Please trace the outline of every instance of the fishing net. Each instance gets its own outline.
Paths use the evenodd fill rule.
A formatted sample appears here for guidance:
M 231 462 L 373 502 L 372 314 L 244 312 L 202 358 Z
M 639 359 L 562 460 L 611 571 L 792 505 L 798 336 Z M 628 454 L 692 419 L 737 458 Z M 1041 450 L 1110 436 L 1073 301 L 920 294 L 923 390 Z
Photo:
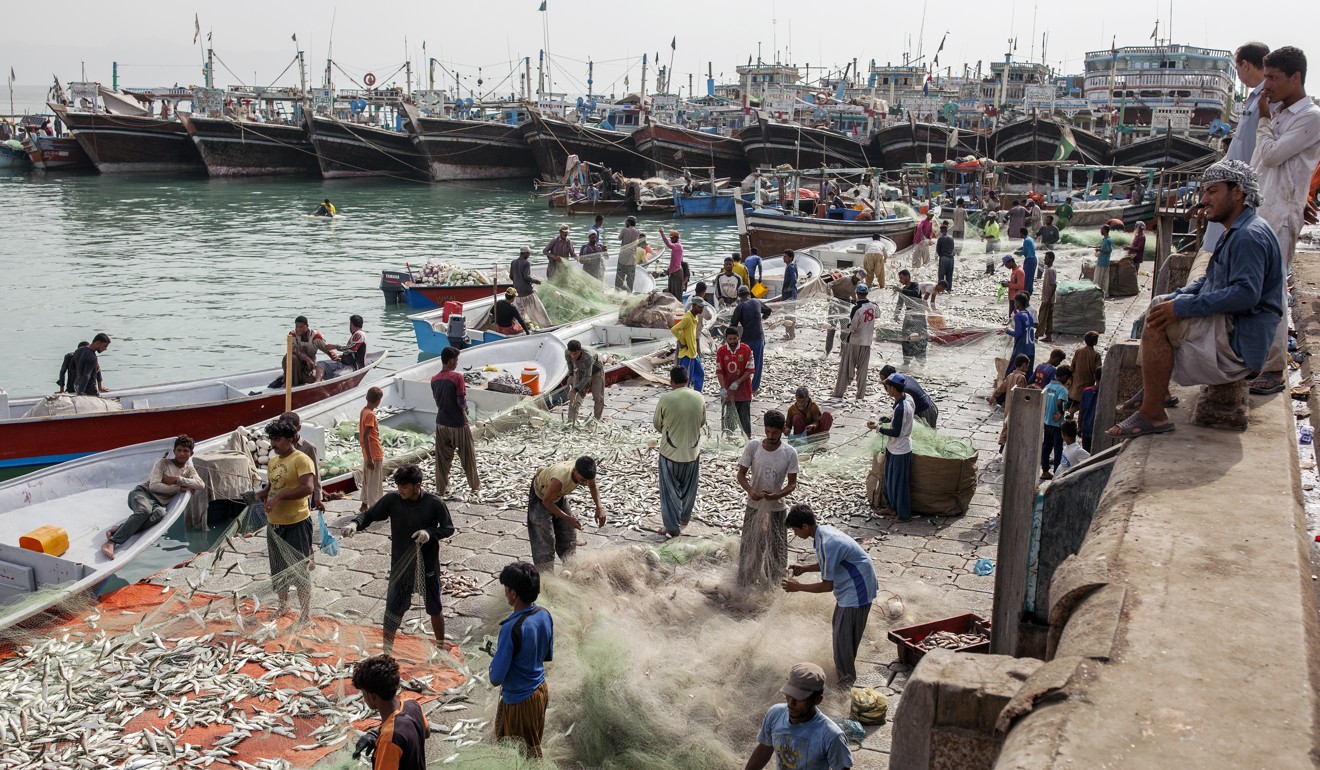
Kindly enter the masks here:
M 910 437 L 913 452 L 918 455 L 959 460 L 969 459 L 976 452 L 968 439 L 941 433 L 919 420 L 914 420 Z M 883 451 L 890 439 L 882 434 L 876 433 L 870 442 L 871 454 L 878 454 Z
M 537 289 L 536 294 L 540 299 L 553 325 L 561 325 L 583 320 L 617 309 L 627 295 L 610 288 L 572 263 L 564 263 L 556 271 L 554 276 Z
M 1081 229 L 1069 228 L 1061 233 L 1060 238 L 1061 243 L 1081 247 L 1098 247 L 1103 238 L 1098 229 Z M 1121 231 L 1111 231 L 1110 236 L 1116 251 L 1132 244 L 1133 234 Z M 1148 236 L 1143 253 L 1148 256 L 1153 256 L 1155 251 L 1155 239 Z

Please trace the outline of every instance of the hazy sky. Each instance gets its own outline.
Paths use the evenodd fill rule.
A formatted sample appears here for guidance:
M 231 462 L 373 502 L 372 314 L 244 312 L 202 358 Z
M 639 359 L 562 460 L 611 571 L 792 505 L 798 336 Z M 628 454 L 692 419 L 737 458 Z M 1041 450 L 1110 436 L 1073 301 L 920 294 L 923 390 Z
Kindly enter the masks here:
M 478 65 L 485 83 L 480 88 L 506 94 L 518 87 L 518 72 L 500 86 L 514 62 L 531 55 L 533 80 L 546 22 L 557 90 L 579 95 L 585 90 L 587 58 L 595 60 L 595 92 L 622 94 L 625 74 L 637 91 L 643 52 L 669 63 L 671 39 L 677 37 L 673 84 L 685 89 L 691 72 L 701 94 L 708 60 L 718 83 L 734 79 L 734 68 L 756 54 L 807 65 L 839 65 L 856 58 L 864 72 L 869 60 L 900 63 L 905 50 L 923 49 L 929 61 L 947 30 L 940 68 L 1002 59 L 1011 36 L 1019 38 L 1015 58 L 1041 58 L 1041 35 L 1048 33 L 1046 60 L 1062 72 L 1079 72 L 1085 51 L 1107 49 L 1116 34 L 1118 46 L 1148 44 L 1158 16 L 1161 38 L 1169 29 L 1170 1 L 1136 0 L 971 3 L 947 0 L 901 3 L 867 0 L 800 3 L 741 0 L 655 0 L 651 1 L 548 0 L 548 13 L 537 12 L 541 0 L 479 0 L 475 2 L 376 0 L 354 3 L 299 0 L 191 4 L 172 0 L 62 0 L 48 10 L 59 18 L 38 26 L 18 22 L 25 10 L 0 27 L 0 72 L 12 67 L 20 85 L 45 85 L 54 74 L 64 81 L 78 79 L 84 62 L 88 79 L 110 83 L 112 60 L 120 63 L 120 85 L 138 86 L 200 83 L 201 51 L 193 44 L 194 12 L 200 17 L 202 46 L 209 31 L 216 53 L 233 74 L 217 63 L 217 84 L 297 84 L 296 67 L 280 76 L 295 54 L 294 33 L 307 56 L 310 83 L 320 83 L 334 18 L 333 57 L 355 79 L 371 70 L 383 84 L 409 57 L 424 78 L 422 42 L 429 55 L 463 76 L 463 92 L 476 87 Z M 1173 3 L 1172 37 L 1175 42 L 1228 49 L 1257 38 L 1273 46 L 1296 45 L 1320 57 L 1320 4 L 1313 0 L 1266 4 L 1207 0 Z M 337 86 L 354 87 L 347 77 L 335 72 Z M 1254 17 L 1243 13 L 1244 6 L 1263 10 Z M 437 67 L 437 78 L 454 81 Z

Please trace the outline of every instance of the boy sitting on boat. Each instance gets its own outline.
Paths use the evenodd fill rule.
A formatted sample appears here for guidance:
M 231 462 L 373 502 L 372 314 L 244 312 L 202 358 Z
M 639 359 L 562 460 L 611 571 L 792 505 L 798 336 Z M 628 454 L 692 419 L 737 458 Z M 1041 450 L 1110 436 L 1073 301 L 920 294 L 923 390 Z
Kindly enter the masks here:
M 159 523 L 166 516 L 166 507 L 173 498 L 185 490 L 195 493 L 205 491 L 205 486 L 198 476 L 190 461 L 195 447 L 194 441 L 186 435 L 180 435 L 175 440 L 173 448 L 174 458 L 160 458 L 152 468 L 147 481 L 131 490 L 128 497 L 128 505 L 132 513 L 123 523 L 105 530 L 107 541 L 101 548 L 103 554 L 109 559 L 114 560 L 116 546 L 122 545 L 139 532 Z

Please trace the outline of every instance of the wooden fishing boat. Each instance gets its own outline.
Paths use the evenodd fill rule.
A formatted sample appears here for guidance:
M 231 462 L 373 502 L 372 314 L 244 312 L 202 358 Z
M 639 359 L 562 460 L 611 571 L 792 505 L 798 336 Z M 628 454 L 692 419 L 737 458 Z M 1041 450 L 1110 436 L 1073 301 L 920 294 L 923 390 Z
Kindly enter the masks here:
M 1133 226 L 1139 221 L 1151 221 L 1155 216 L 1155 201 L 1151 200 L 1133 204 L 1127 200 L 1113 200 L 1109 201 L 1086 201 L 1073 203 L 1074 212 L 1069 224 L 1069 228 L 1098 227 L 1114 219 L 1122 220 L 1125 227 Z
M 1192 162 L 1217 154 L 1215 149 L 1203 142 L 1170 133 L 1139 140 L 1115 149 L 1112 154 L 1112 163 L 1117 166 L 1132 167 L 1137 166 L 1154 167 L 1160 169 Z
M 425 353 L 437 354 L 451 344 L 447 335 L 448 325 L 442 308 L 408 316 L 412 324 L 419 349 Z M 498 334 L 489 322 L 489 316 L 496 297 L 488 295 L 481 299 L 464 305 L 463 314 L 469 344 L 474 345 L 505 339 L 504 335 Z M 634 293 L 647 294 L 656 288 L 655 280 L 647 271 L 644 265 L 637 265 L 634 269 Z M 613 288 L 617 267 L 617 254 L 607 258 L 604 275 L 604 285 Z M 546 264 L 534 264 L 531 269 L 533 277 L 545 280 Z M 537 287 L 537 292 L 541 293 L 547 290 L 543 285 Z
M 884 159 L 870 157 L 867 146 L 847 136 L 832 131 L 761 119 L 744 127 L 737 135 L 751 168 L 787 166 L 797 169 L 879 167 Z
M 261 123 L 233 118 L 180 114 L 179 118 L 198 150 L 210 177 L 227 177 L 287 175 L 309 175 L 319 173 L 320 169 L 316 150 L 309 138 L 306 126 L 275 123 Z
M 647 162 L 645 157 L 637 153 L 628 133 L 596 128 L 544 116 L 533 109 L 528 120 L 520 126 L 522 134 L 532 152 L 542 179 L 551 180 L 560 179 L 565 172 L 570 154 L 593 164 L 606 166 L 629 177 L 645 175 Z
M 266 387 L 282 373 L 274 369 L 227 376 L 117 390 L 107 395 L 123 408 L 117 411 L 25 417 L 28 412 L 47 397 L 9 399 L 0 391 L 0 428 L 0 468 L 31 467 L 65 462 L 97 452 L 185 433 L 200 441 L 284 411 L 284 390 Z M 303 406 L 355 387 L 387 354 L 383 351 L 370 354 L 365 367 L 292 390 L 294 407 Z
M 653 175 L 676 172 L 688 167 L 712 167 L 716 176 L 742 179 L 749 171 L 749 165 L 740 139 L 666 124 L 649 123 L 632 133 L 632 140 L 638 152 L 651 161 L 647 171 Z
M 566 200 L 566 196 L 561 192 L 549 197 L 549 206 L 560 210 L 569 215 L 594 215 L 599 214 L 607 216 L 626 215 L 668 215 L 674 213 L 674 204 L 672 199 L 645 198 L 635 201 L 620 197 L 601 197 L 594 200 L 587 198 L 579 198 L 570 202 Z
M 926 163 L 928 155 L 935 164 L 976 153 L 975 149 L 956 139 L 954 147 L 949 147 L 950 130 L 946 124 L 934 123 L 896 123 L 877 132 L 872 136 L 868 146 L 870 156 L 880 167 L 895 170 L 905 163 Z
M 427 159 L 414 143 L 410 133 L 390 130 L 374 126 L 346 122 L 305 112 L 309 136 L 315 148 L 322 175 L 325 179 L 380 176 L 431 182 L 431 171 Z
M 434 181 L 469 179 L 497 179 L 535 177 L 537 172 L 536 162 L 519 126 L 512 123 L 452 118 L 421 113 L 413 104 L 403 104 L 401 110 L 414 142 L 425 157 Z
M 1029 163 L 1052 160 L 1064 138 L 1064 125 L 1052 120 L 1035 116 L 1005 124 L 989 135 L 988 142 L 991 156 L 1000 164 Z M 1108 163 L 1113 149 L 1108 140 L 1098 135 L 1080 128 L 1069 128 L 1077 147 L 1066 160 L 1073 157 L 1080 158 L 1081 163 L 1103 165 Z M 1047 181 L 1053 171 L 1047 165 L 1014 170 L 1015 180 Z
M 144 481 L 156 461 L 172 449 L 172 437 L 120 448 L 40 470 L 0 484 L 0 630 L 6 629 L 74 597 L 91 591 L 156 543 L 184 511 L 192 494 L 184 491 L 170 501 L 165 518 L 116 549 L 116 559 L 109 560 L 100 552 L 106 529 L 123 521 L 130 513 L 127 504 L 128 492 Z M 18 547 L 19 538 L 44 524 L 64 528 L 69 540 L 69 548 L 60 557 Z
M 767 290 L 763 298 L 767 302 L 777 301 L 781 297 L 786 265 L 778 254 L 762 254 L 763 259 L 760 283 L 764 284 Z M 824 269 L 821 262 L 812 254 L 804 252 L 795 252 L 795 264 L 798 269 L 798 288 L 799 292 L 809 284 L 822 276 Z M 707 283 L 709 299 L 714 297 L 714 280 L 719 270 L 702 278 Z
M 94 168 L 93 163 L 77 140 L 71 136 L 54 137 L 37 134 L 27 134 L 22 141 L 23 148 L 33 165 L 41 171 L 87 169 Z
M 916 222 L 910 216 L 864 221 L 808 218 L 786 215 L 779 209 L 738 207 L 735 213 L 738 221 L 740 242 L 743 254 L 748 254 L 754 246 L 763 257 L 772 256 L 787 250 L 797 250 L 841 240 L 863 238 L 878 233 L 892 240 L 899 251 L 912 245 Z
M 674 215 L 678 218 L 727 218 L 736 216 L 735 208 L 741 205 L 736 188 L 725 188 L 712 195 L 706 192 L 684 193 L 676 190 L 674 194 Z
M 205 170 L 202 158 L 182 122 L 152 116 L 76 111 L 60 104 L 50 104 L 51 108 L 65 124 L 101 173 L 154 172 L 199 172 Z
M 28 154 L 20 140 L 10 139 L 0 143 L 0 168 L 19 171 L 26 170 L 32 165 Z

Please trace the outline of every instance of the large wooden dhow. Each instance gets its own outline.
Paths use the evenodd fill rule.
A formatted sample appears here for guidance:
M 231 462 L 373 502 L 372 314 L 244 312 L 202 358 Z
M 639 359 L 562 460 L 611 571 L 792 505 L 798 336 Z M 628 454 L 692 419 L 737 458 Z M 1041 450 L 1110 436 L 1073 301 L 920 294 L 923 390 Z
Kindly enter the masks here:
M 430 165 L 421 150 L 415 145 L 410 132 L 400 132 L 374 126 L 343 121 L 330 117 L 315 115 L 309 111 L 304 113 L 311 141 L 315 148 L 322 176 L 327 179 L 379 176 L 431 182 Z
M 263 123 L 227 117 L 213 117 L 180 114 L 180 120 L 200 153 L 208 174 L 213 177 L 231 177 L 289 175 L 315 175 L 320 169 L 316 152 L 304 124 Z
M 1112 154 L 1113 165 L 1127 167 L 1153 167 L 1162 169 L 1204 159 L 1216 155 L 1216 150 L 1203 142 L 1174 134 L 1168 133 L 1139 140 L 1115 149 Z
M 686 168 L 714 168 L 714 176 L 740 179 L 748 174 L 749 166 L 741 141 L 736 138 L 694 130 L 670 124 L 649 123 L 631 134 L 636 150 L 650 161 L 649 171 L 653 174 L 667 173 L 672 174 Z
M 868 147 L 869 155 L 880 168 L 895 169 L 906 163 L 926 163 L 928 157 L 932 163 L 938 163 L 972 154 L 983 155 L 983 148 L 979 150 L 962 141 L 964 135 L 955 136 L 950 147 L 950 127 L 944 124 L 934 123 L 911 123 L 903 122 L 889 126 L 873 134 Z
M 412 140 L 426 160 L 432 179 L 438 181 L 469 179 L 496 179 L 534 177 L 537 172 L 536 161 L 519 127 L 509 123 L 490 121 L 452 118 L 421 113 L 413 104 L 403 104 L 402 109 L 404 121 L 412 136 Z
M 148 115 L 131 115 L 75 110 L 64 105 L 50 104 L 51 108 L 69 129 L 91 161 L 101 173 L 156 172 L 199 172 L 204 169 L 202 158 L 182 122 Z
M 840 133 L 824 129 L 812 128 L 790 123 L 777 123 L 763 118 L 741 129 L 738 135 L 748 162 L 753 168 L 787 166 L 797 169 L 879 167 L 884 159 L 871 157 L 866 145 Z
M 1077 162 L 1094 165 L 1108 165 L 1112 150 L 1110 142 L 1097 134 L 1040 116 L 1031 117 L 1008 123 L 995 130 L 989 137 L 989 155 L 1002 164 L 1030 163 L 1073 160 Z M 1044 181 L 1052 172 L 1044 166 L 1014 173 L 1014 181 Z M 1070 144 L 1076 148 L 1057 158 L 1061 146 Z
M 740 245 L 743 254 L 749 254 L 751 248 L 756 248 L 762 257 L 772 257 L 787 250 L 796 250 L 840 240 L 862 238 L 878 233 L 894 242 L 896 250 L 900 250 L 912 245 L 916 223 L 911 217 L 866 221 L 823 219 L 787 215 L 782 210 L 763 207 L 740 207 L 735 212 L 738 225 Z
M 521 125 L 522 134 L 535 159 L 541 178 L 549 180 L 561 178 L 565 172 L 569 156 L 574 155 L 583 161 L 606 167 L 630 177 L 643 176 L 647 170 L 647 159 L 636 150 L 629 134 L 587 126 L 545 116 L 533 109 L 528 121 Z

